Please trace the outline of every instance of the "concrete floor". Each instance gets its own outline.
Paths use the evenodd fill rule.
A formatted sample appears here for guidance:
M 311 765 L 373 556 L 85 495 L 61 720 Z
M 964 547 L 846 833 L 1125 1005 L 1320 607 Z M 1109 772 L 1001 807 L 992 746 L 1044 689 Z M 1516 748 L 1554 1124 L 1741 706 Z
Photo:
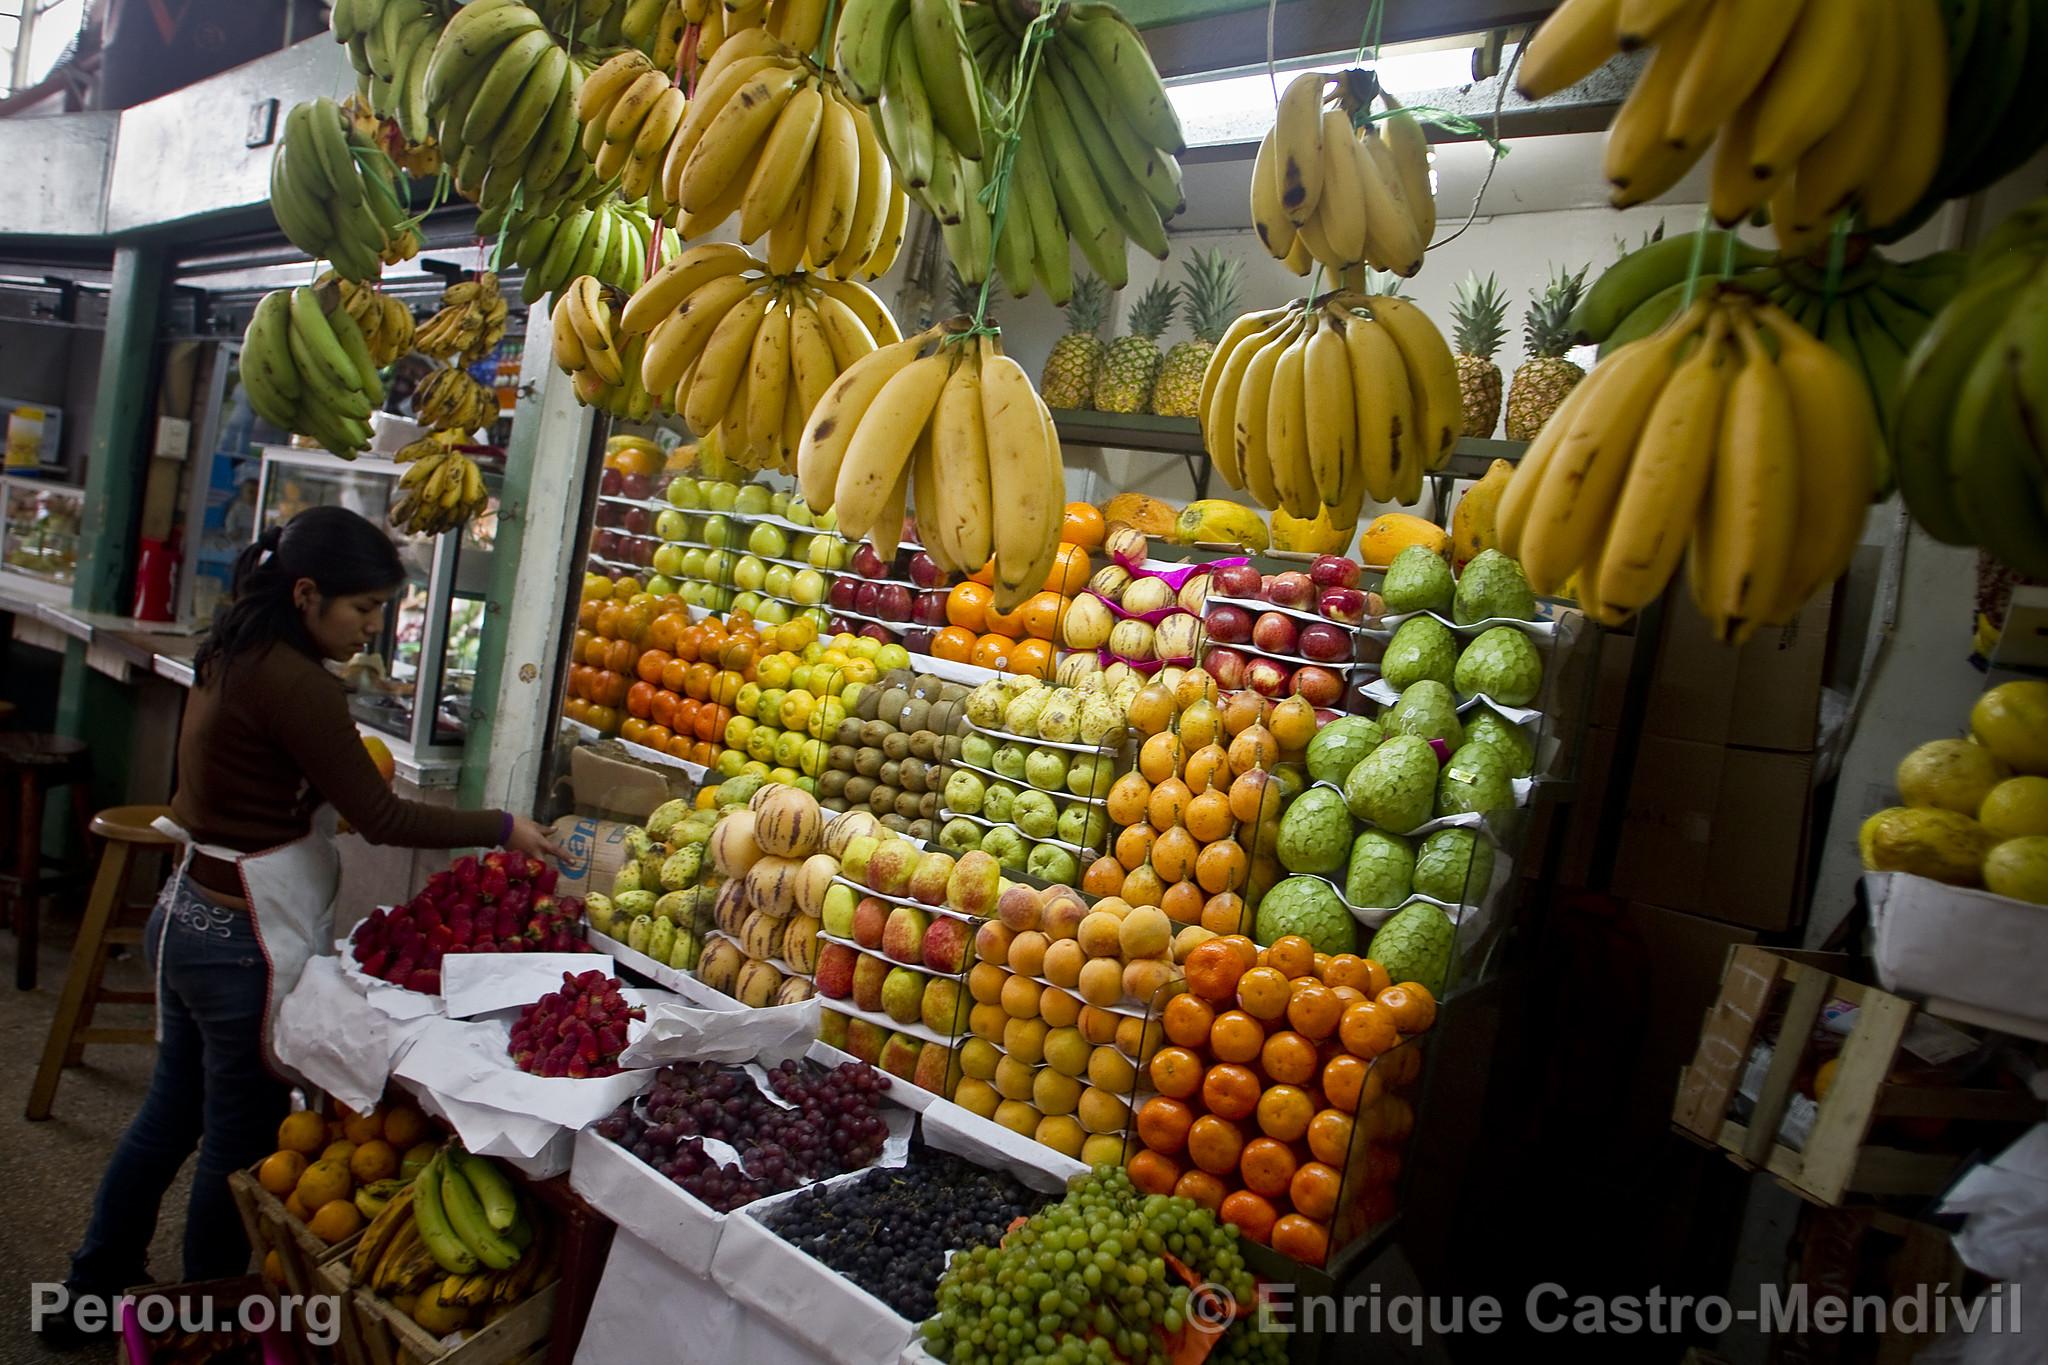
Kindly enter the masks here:
M 145 1091 L 154 1058 L 153 1049 L 128 1046 L 87 1048 L 82 1065 L 67 1071 L 57 1093 L 51 1118 L 28 1122 L 22 1114 L 68 966 L 73 920 L 46 911 L 37 990 L 20 993 L 11 987 L 16 948 L 13 936 L 0 930 L 0 1180 L 0 1352 L 0 1365 L 61 1360 L 93 1365 L 118 1359 L 113 1343 L 59 1356 L 43 1348 L 31 1330 L 32 1284 L 63 1279 L 69 1254 L 83 1232 L 99 1176 Z M 190 1164 L 165 1199 L 151 1257 L 151 1271 L 162 1280 L 180 1279 L 179 1251 L 190 1172 Z M 138 956 L 109 966 L 108 985 L 142 989 L 149 984 Z M 107 1024 L 144 1023 L 148 1012 L 141 1006 L 111 1006 L 101 1013 Z

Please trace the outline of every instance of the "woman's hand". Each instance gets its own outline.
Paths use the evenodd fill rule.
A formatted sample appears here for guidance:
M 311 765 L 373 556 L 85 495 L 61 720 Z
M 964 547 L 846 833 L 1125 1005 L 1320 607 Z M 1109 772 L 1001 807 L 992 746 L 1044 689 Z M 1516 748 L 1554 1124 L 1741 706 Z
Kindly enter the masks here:
M 552 858 L 559 863 L 568 861 L 572 855 L 549 840 L 546 828 L 528 818 L 514 814 L 512 818 L 512 832 L 503 847 L 531 856 Z

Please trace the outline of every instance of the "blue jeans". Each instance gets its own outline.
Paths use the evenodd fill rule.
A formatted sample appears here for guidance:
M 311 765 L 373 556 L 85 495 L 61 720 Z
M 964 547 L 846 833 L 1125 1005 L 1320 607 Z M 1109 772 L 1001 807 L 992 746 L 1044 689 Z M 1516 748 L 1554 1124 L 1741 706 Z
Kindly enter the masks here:
M 251 1253 L 226 1179 L 231 1171 L 247 1168 L 274 1149 L 276 1130 L 288 1108 L 289 1088 L 266 1067 L 262 1039 L 268 971 L 248 914 L 216 905 L 182 875 L 174 875 L 160 896 L 144 933 L 149 964 L 157 979 L 162 1035 L 151 1085 L 101 1181 L 84 1241 L 72 1257 L 71 1284 L 101 1291 L 148 1282 L 147 1257 L 163 1196 L 196 1146 L 198 1152 L 183 1242 L 183 1273 L 188 1282 L 245 1274 Z

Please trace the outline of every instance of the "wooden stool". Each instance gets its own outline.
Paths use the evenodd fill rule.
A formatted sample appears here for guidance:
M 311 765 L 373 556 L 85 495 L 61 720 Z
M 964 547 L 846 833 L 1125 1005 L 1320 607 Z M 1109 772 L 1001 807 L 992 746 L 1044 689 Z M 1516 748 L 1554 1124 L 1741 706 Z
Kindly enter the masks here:
M 78 1063 L 86 1044 L 154 1045 L 154 1027 L 92 1027 L 96 1006 L 101 1003 L 154 1005 L 154 991 L 105 990 L 101 984 L 110 945 L 141 944 L 142 928 L 115 925 L 132 857 L 137 849 L 172 847 L 175 842 L 151 828 L 153 819 L 171 814 L 168 806 L 113 807 L 92 817 L 89 828 L 105 845 L 74 946 L 65 983 L 25 1111 L 30 1120 L 48 1119 L 63 1069 Z
M 47 896 L 83 882 L 83 877 L 46 869 L 42 853 L 44 805 L 51 788 L 69 786 L 75 819 L 82 830 L 90 823 L 90 757 L 84 741 L 43 733 L 0 733 L 0 794 L 12 801 L 11 820 L 16 840 L 14 870 L 0 875 L 0 908 L 9 908 L 17 943 L 16 987 L 21 990 L 33 990 L 37 974 L 41 900 Z

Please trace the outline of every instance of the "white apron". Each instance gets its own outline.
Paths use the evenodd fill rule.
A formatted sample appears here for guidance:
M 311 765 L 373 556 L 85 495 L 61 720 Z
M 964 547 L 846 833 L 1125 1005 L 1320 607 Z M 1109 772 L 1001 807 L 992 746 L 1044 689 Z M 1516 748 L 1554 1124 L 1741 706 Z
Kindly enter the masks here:
M 166 816 L 153 821 L 153 828 L 185 845 L 177 872 L 186 874 L 193 854 L 200 853 L 237 866 L 249 914 L 266 967 L 266 997 L 262 1043 L 272 1069 L 288 1079 L 298 1080 L 280 1063 L 271 1045 L 278 1008 L 296 985 L 311 957 L 334 951 L 334 904 L 339 888 L 339 857 L 333 841 L 338 816 L 331 806 L 323 805 L 314 812 L 312 828 L 306 836 L 254 854 L 195 842 L 188 831 Z M 162 932 L 157 945 L 157 968 L 160 979 L 163 956 Z M 156 985 L 161 1000 L 161 979 Z

